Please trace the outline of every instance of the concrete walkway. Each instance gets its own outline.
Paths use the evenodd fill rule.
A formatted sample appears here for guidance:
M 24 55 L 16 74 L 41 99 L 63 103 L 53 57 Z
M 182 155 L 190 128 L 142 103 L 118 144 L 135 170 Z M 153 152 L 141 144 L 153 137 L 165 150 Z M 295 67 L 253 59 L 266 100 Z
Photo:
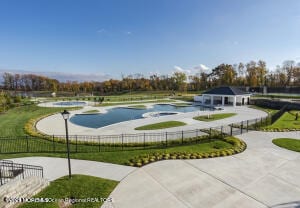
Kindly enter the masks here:
M 184 208 L 212 208 L 227 208 L 241 207 L 245 208 L 274 207 L 300 207 L 300 154 L 296 152 L 291 151 L 278 147 L 271 142 L 273 138 L 284 137 L 296 138 L 300 139 L 300 132 L 275 133 L 259 132 L 250 132 L 237 137 L 242 139 L 247 143 L 248 147 L 243 153 L 232 156 L 217 158 L 194 160 L 169 160 L 153 163 L 145 166 L 133 172 L 123 179 L 112 193 L 113 203 L 104 204 L 103 207 L 126 208 L 140 208 L 161 207 Z
M 71 166 L 72 174 L 80 174 L 87 175 L 109 179 L 113 180 L 120 181 L 125 177 L 137 168 L 132 167 L 114 164 L 84 160 L 71 159 Z M 68 164 L 66 158 L 44 157 L 25 157 L 21 158 L 9 159 L 17 163 L 22 163 L 30 165 L 35 165 L 42 166 L 44 170 L 44 177 L 51 181 L 64 176 L 68 175 Z

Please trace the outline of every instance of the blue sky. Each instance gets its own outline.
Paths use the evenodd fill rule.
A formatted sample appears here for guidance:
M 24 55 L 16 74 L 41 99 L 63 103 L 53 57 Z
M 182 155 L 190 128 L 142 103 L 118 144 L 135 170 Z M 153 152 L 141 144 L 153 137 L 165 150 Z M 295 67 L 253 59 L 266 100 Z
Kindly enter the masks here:
M 147 75 L 152 72 L 159 72 L 163 74 L 171 73 L 176 67 L 186 70 L 191 70 L 200 64 L 212 68 L 223 62 L 232 64 L 240 61 L 244 62 L 261 59 L 265 60 L 269 68 L 272 69 L 286 59 L 290 59 L 300 62 L 300 0 L 294 0 L 146 0 L 23 0 L 0 0 L 0 69 L 8 69 L 27 70 L 39 72 L 44 71 L 108 74 L 114 77 L 118 77 L 122 74 L 131 74 L 140 73 Z

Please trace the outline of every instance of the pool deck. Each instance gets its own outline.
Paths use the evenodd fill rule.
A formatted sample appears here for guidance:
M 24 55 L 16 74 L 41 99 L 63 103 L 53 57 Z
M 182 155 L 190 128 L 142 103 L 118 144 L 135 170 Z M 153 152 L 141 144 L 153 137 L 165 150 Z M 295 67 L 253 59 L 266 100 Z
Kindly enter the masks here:
M 166 132 L 164 131 L 172 132 L 184 130 L 191 130 L 200 129 L 225 125 L 251 119 L 261 118 L 267 115 L 265 112 L 247 107 L 248 106 L 242 106 L 238 107 L 224 107 L 224 110 L 220 111 L 199 111 L 177 114 L 179 115 L 173 115 L 157 117 L 139 119 L 122 122 L 114 124 L 99 128 L 90 128 L 77 125 L 69 122 L 69 135 L 106 135 L 125 134 L 155 132 Z M 38 130 L 46 134 L 51 135 L 64 135 L 65 133 L 64 121 L 59 113 L 45 118 L 39 121 L 36 126 Z M 155 123 L 167 121 L 179 121 L 187 123 L 187 125 L 179 127 L 170 128 L 158 130 L 153 130 L 141 131 L 135 130 L 136 127 Z M 193 117 L 201 115 L 206 115 L 208 114 L 223 113 L 236 113 L 237 115 L 224 119 L 218 121 L 210 122 L 198 121 L 193 119 Z M 97 107 L 85 106 L 84 108 L 79 110 L 71 111 L 71 115 L 79 114 L 85 111 L 98 109 L 100 113 L 105 113 L 109 109 L 122 106 Z M 148 107 L 156 104 L 150 103 L 152 104 L 144 104 Z

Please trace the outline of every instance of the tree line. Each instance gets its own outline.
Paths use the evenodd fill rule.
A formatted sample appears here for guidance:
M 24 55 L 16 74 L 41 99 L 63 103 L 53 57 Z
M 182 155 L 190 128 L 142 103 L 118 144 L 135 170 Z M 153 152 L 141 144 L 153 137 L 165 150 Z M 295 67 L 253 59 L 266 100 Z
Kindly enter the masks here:
M 202 71 L 194 75 L 189 76 L 182 72 L 174 72 L 171 76 L 154 74 L 147 78 L 139 74 L 126 76 L 119 80 L 117 79 L 112 79 L 101 82 L 96 82 L 92 81 L 88 82 L 80 82 L 74 81 L 60 82 L 57 80 L 42 76 L 31 74 L 18 74 L 4 73 L 3 78 L 3 83 L 2 88 L 6 90 L 25 91 L 51 91 L 55 92 L 60 91 L 67 91 L 77 93 L 83 92 L 88 93 L 98 92 L 103 94 L 123 92 L 126 91 L 158 91 L 162 90 L 175 91 L 197 91 L 223 85 L 256 87 L 263 86 L 273 87 L 294 86 L 300 86 L 300 63 L 296 64 L 296 62 L 291 60 L 284 61 L 281 66 L 277 66 L 275 71 L 268 70 L 265 60 L 252 61 L 247 63 L 229 64 L 220 64 L 209 72 Z

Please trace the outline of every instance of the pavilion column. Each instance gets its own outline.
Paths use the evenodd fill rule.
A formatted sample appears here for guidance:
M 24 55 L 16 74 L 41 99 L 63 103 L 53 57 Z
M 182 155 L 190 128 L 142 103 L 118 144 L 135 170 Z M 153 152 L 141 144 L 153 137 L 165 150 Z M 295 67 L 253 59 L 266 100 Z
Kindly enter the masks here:
M 224 106 L 225 102 L 225 98 L 226 97 L 222 96 L 222 106 Z
M 237 100 L 235 95 L 234 97 L 233 95 L 233 106 L 236 107 L 236 100 Z
M 214 95 L 213 97 L 212 95 L 210 96 L 211 100 L 211 106 L 213 106 Z

